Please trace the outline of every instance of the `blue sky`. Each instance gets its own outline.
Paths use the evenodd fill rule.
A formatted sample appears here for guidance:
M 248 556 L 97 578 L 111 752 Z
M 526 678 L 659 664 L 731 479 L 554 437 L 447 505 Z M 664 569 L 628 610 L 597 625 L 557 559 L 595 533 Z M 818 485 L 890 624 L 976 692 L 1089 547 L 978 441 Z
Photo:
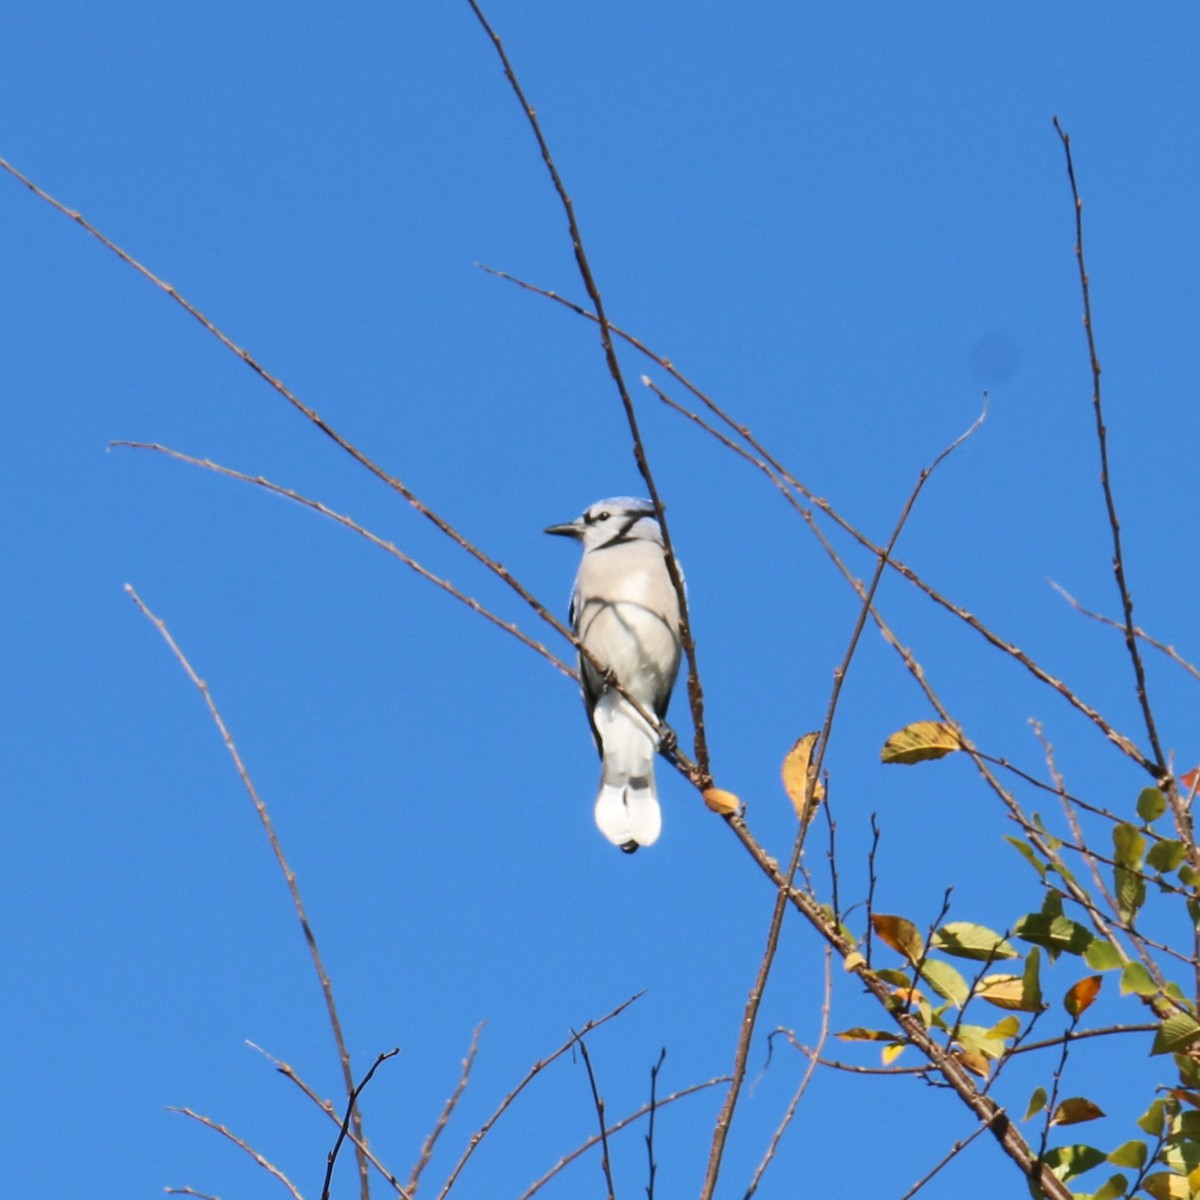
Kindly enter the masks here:
M 540 637 L 534 617 L 406 505 L 334 447 L 176 305 L 7 175 L 0 179 L 0 338 L 5 366 L 3 788 L 9 819 L 3 850 L 5 1169 L 12 1196 L 140 1197 L 183 1184 L 224 1197 L 284 1194 L 227 1142 L 164 1107 L 186 1105 L 229 1125 L 318 1197 L 332 1127 L 246 1041 L 291 1062 L 324 1096 L 340 1086 L 319 992 L 278 870 L 198 694 L 122 588 L 131 582 L 179 640 L 221 707 L 294 865 L 333 979 L 357 1069 L 398 1044 L 363 1100 L 375 1148 L 404 1177 L 454 1080 L 476 1022 L 488 1020 L 470 1086 L 429 1174 L 439 1185 L 467 1138 L 534 1061 L 636 991 L 648 994 L 590 1042 L 611 1114 L 637 1108 L 662 1045 L 665 1092 L 727 1072 L 774 896 L 724 827 L 664 765 L 662 842 L 629 860 L 592 826 L 595 751 L 572 683 L 342 527 L 250 487 L 109 441 L 151 440 L 291 487 L 353 517 Z M 1187 654 L 1195 620 L 1190 553 L 1200 531 L 1187 468 L 1196 436 L 1197 9 L 1190 5 L 762 5 L 514 4 L 488 5 L 559 159 L 611 318 L 675 361 L 868 534 L 885 537 L 920 470 L 992 400 L 985 427 L 934 476 L 901 540 L 900 554 L 1138 738 L 1138 713 L 1119 637 L 1070 612 L 1046 579 L 1115 614 L 1064 162 L 1052 115 L 1071 132 L 1082 194 L 1115 480 L 1140 622 Z M 641 492 L 622 413 L 590 325 L 475 268 L 483 262 L 582 300 L 560 209 L 488 41 L 465 4 L 87 4 L 12 0 L 0 14 L 0 154 L 168 281 L 324 417 L 564 613 L 575 552 L 540 532 L 602 496 Z M 646 441 L 689 580 L 717 782 L 748 800 L 750 825 L 773 853 L 786 856 L 795 822 L 777 774 L 795 737 L 818 726 L 858 608 L 810 535 L 766 482 L 636 386 Z M 883 826 L 878 907 L 928 924 L 952 884 L 955 916 L 1004 927 L 1040 900 L 1032 876 L 999 841 L 1009 826 L 964 762 L 884 769 L 877 752 L 888 732 L 930 712 L 895 656 L 869 631 L 853 665 L 829 755 L 845 896 L 865 893 L 869 814 Z M 1145 781 L 1065 705 L 893 577 L 879 600 L 953 711 L 986 750 L 1043 770 L 1028 718 L 1042 719 L 1071 786 L 1120 807 Z M 873 1193 L 898 1196 L 972 1127 L 951 1098 L 914 1082 L 819 1074 L 759 1195 L 850 1195 L 866 1165 Z M 454 1195 L 514 1196 L 595 1128 L 583 1066 L 562 1060 L 490 1135 Z M 780 1054 L 740 1108 L 720 1193 L 740 1196 L 803 1068 L 796 1054 Z M 791 923 L 760 1022 L 817 1037 L 823 953 L 811 931 Z M 658 1134 L 660 1196 L 696 1194 L 719 1092 L 664 1110 Z M 925 1195 L 1011 1196 L 1022 1183 L 982 1138 Z M 1171 664 L 1152 661 L 1150 683 L 1166 741 L 1190 765 L 1194 692 Z M 613 1142 L 619 1196 L 643 1194 L 644 1149 L 632 1130 Z M 839 979 L 833 1028 L 871 1021 L 866 1002 Z M 601 1195 L 592 1159 L 543 1195 Z M 1126 1098 L 1109 1094 L 1105 1140 L 1128 1137 Z M 1103 1063 L 1078 1056 L 1076 1086 L 1104 1091 Z M 682 397 L 661 370 L 628 353 L 625 365 Z M 347 1158 L 335 1194 L 354 1195 Z

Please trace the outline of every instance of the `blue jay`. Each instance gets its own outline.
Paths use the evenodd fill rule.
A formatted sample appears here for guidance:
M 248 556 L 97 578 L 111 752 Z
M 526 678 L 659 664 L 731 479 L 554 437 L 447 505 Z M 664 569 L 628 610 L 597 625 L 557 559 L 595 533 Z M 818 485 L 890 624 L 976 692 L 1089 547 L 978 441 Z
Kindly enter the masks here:
M 571 537 L 582 542 L 583 554 L 572 595 L 569 619 L 580 642 L 646 710 L 664 719 L 680 661 L 679 601 L 666 568 L 661 530 L 648 500 L 620 497 L 597 502 L 573 522 L 547 527 L 546 533 Z M 580 663 L 583 697 L 602 762 L 601 782 L 595 806 L 595 821 L 606 838 L 629 854 L 656 841 L 662 828 L 654 776 L 654 759 L 660 740 L 645 718 L 619 693 L 606 685 L 605 674 L 581 654 Z

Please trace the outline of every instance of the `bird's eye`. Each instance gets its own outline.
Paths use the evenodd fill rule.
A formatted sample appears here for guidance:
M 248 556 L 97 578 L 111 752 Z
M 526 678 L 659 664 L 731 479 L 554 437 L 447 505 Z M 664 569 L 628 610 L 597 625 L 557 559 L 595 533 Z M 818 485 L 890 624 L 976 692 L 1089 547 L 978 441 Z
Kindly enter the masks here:
M 595 519 L 599 522 L 607 521 L 610 517 L 610 512 L 604 511 L 596 515 Z

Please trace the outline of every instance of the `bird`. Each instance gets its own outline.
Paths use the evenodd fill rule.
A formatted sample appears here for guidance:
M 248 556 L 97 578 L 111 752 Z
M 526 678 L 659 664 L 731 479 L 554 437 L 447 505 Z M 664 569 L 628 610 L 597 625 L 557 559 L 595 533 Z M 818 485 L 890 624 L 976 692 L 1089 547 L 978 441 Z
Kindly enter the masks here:
M 654 775 L 654 758 L 661 741 L 656 729 L 609 682 L 613 678 L 648 712 L 664 720 L 680 662 L 680 604 L 666 565 L 662 532 L 651 500 L 617 497 L 595 502 L 576 520 L 547 527 L 545 533 L 578 539 L 583 552 L 572 595 L 569 620 L 581 647 L 579 662 L 583 698 L 603 767 L 594 812 L 597 827 L 610 842 L 630 854 L 658 840 L 662 822 Z

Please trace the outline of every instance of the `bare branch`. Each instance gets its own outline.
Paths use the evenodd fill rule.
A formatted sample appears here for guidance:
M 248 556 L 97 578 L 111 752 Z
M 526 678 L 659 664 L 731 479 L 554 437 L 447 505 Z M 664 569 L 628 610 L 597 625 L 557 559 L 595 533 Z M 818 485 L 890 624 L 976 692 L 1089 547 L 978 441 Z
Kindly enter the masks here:
M 224 1126 L 214 1120 L 185 1107 L 168 1106 L 167 1111 L 181 1114 L 215 1131 L 240 1148 L 260 1166 L 287 1188 L 294 1200 L 305 1200 L 298 1189 L 283 1172 L 247 1143 Z
M 333 1174 L 337 1158 L 347 1136 L 359 1097 L 371 1080 L 380 1065 L 399 1054 L 399 1047 L 390 1051 L 379 1054 L 363 1078 L 352 1091 L 348 1101 L 347 1107 L 337 1139 L 327 1156 L 326 1172 L 320 1200 L 329 1200 Z
M 646 1143 L 648 1160 L 648 1167 L 647 1200 L 654 1200 L 654 1191 L 657 1169 L 654 1156 L 654 1139 L 658 1076 L 660 1072 L 667 1053 L 666 1048 L 662 1047 L 659 1058 L 651 1069 L 650 1106 Z
M 783 1136 L 790 1124 L 815 1072 L 819 1059 L 829 1035 L 832 997 L 832 949 L 826 945 L 824 971 L 824 994 L 821 1011 L 821 1020 L 817 1043 L 799 1084 L 754 1173 L 743 1200 L 751 1200 L 757 1189 L 763 1176 L 773 1160 Z
M 152 451 L 182 462 L 261 488 L 320 514 L 344 526 L 391 555 L 424 579 L 440 588 L 478 614 L 513 636 L 545 658 L 563 674 L 577 681 L 579 673 L 556 656 L 541 643 L 528 636 L 514 624 L 504 620 L 446 580 L 432 573 L 392 543 L 376 535 L 346 515 L 338 512 L 289 488 L 274 483 L 262 476 L 253 476 L 219 464 L 207 458 L 201 459 L 159 444 L 117 440 L 109 446 Z
M 406 1189 L 410 1197 L 416 1195 L 421 1175 L 431 1158 L 438 1139 L 445 1128 L 467 1084 L 477 1051 L 480 1035 L 486 1022 L 480 1022 L 473 1032 L 471 1043 L 466 1056 L 462 1063 L 462 1069 L 457 1085 L 445 1104 L 434 1127 L 430 1132 L 422 1147 L 419 1158 L 412 1171 Z
M 607 1187 L 607 1200 L 614 1200 L 615 1192 L 611 1169 L 605 1113 L 605 1103 L 600 1094 L 585 1040 L 581 1037 L 578 1043 L 586 1070 L 599 1125 L 599 1137 L 602 1148 L 601 1164 Z
M 1125 619 L 1124 627 L 1126 644 L 1134 671 L 1137 695 L 1143 714 L 1150 743 L 1155 755 L 1159 775 L 1166 770 L 1166 762 L 1148 697 L 1144 666 L 1138 644 L 1133 614 L 1133 601 L 1127 582 L 1120 527 L 1110 477 L 1106 429 L 1103 416 L 1101 393 L 1101 367 L 1097 353 L 1090 299 L 1090 283 L 1084 256 L 1083 203 L 1078 190 L 1069 136 L 1054 116 L 1053 125 L 1062 143 L 1074 209 L 1075 231 L 1075 252 L 1078 268 L 1084 313 L 1083 318 L 1092 379 L 1092 398 L 1101 468 L 1101 482 L 1113 544 L 1113 568 Z
M 750 1045 L 766 985 L 776 954 L 783 921 L 793 889 L 793 882 L 803 854 L 807 825 L 802 821 L 796 836 L 788 870 L 776 898 L 764 952 L 746 1002 L 740 1029 L 730 1087 L 714 1128 L 708 1164 L 700 1200 L 712 1200 L 730 1128 L 744 1078 Z M 938 466 L 978 428 L 983 419 L 982 414 L 968 430 L 941 452 L 928 467 L 923 469 L 898 518 L 886 548 L 880 552 L 871 584 L 862 592 L 860 609 L 842 661 L 836 670 L 825 717 L 813 763 L 809 770 L 804 810 L 811 806 L 814 788 L 822 766 L 843 684 L 873 606 L 874 598 L 892 551 L 925 484 Z
M 267 1059 L 279 1073 L 289 1080 L 332 1121 L 335 1126 L 341 1127 L 342 1117 L 338 1114 L 330 1100 L 319 1097 L 313 1088 L 301 1077 L 291 1065 L 275 1057 L 262 1047 L 251 1041 L 246 1041 L 247 1045 Z M 348 1136 L 371 1164 L 383 1177 L 402 1200 L 411 1200 L 399 1181 L 383 1164 L 365 1142 L 358 1141 L 353 1130 L 349 1130 Z
M 928 1172 L 919 1180 L 902 1196 L 899 1200 L 909 1200 L 928 1183 L 952 1160 L 993 1124 L 995 1120 L 1004 1117 L 1004 1110 L 1000 1109 L 994 1118 L 988 1121 L 981 1122 L 973 1132 L 965 1138 L 956 1142 L 949 1152 Z
M 536 1062 L 517 1085 L 503 1099 L 495 1111 L 470 1138 L 466 1149 L 451 1172 L 438 1195 L 437 1200 L 444 1200 L 464 1167 L 479 1145 L 507 1109 L 530 1082 L 548 1066 L 575 1046 L 580 1038 L 618 1016 L 645 993 L 640 991 L 603 1016 L 586 1023 L 578 1033 L 574 1033 L 557 1049 L 547 1057 Z
M 231 758 L 242 784 L 251 800 L 285 881 L 322 990 L 348 1096 L 355 1094 L 350 1059 L 335 1001 L 331 982 L 323 962 L 301 895 L 297 880 L 284 853 L 266 805 L 256 789 L 229 730 L 208 689 L 161 619 L 151 611 L 131 585 L 125 584 L 125 590 L 145 617 L 153 624 L 201 695 Z M 369 1196 L 368 1166 L 359 1149 L 357 1155 L 360 1177 L 360 1192 L 364 1200 Z M 357 1142 L 364 1141 L 361 1118 L 356 1110 L 354 1130 Z
M 568 1165 L 601 1141 L 600 1135 L 596 1134 L 559 1160 L 554 1166 L 522 1193 L 518 1200 L 528 1200 Z M 655 1109 L 659 1110 L 676 1101 L 706 1089 L 729 1081 L 729 1076 L 721 1076 L 680 1090 L 656 1102 Z M 651 1105 L 647 1103 L 620 1121 L 608 1127 L 607 1133 L 610 1138 L 651 1111 Z
M 700 777 L 697 787 L 706 788 L 712 784 L 705 731 L 703 692 L 696 661 L 696 652 L 691 630 L 686 592 L 674 549 L 662 501 L 647 458 L 635 410 L 614 346 L 601 295 L 588 259 L 572 201 L 559 172 L 533 107 L 527 99 L 500 38 L 488 21 L 476 0 L 468 0 L 469 5 L 493 44 L 511 88 L 528 122 L 566 217 L 575 258 L 581 278 L 595 311 L 605 360 L 620 397 L 632 438 L 635 461 L 648 490 L 663 537 L 666 567 L 677 596 L 680 612 L 680 641 L 688 662 L 688 692 L 694 728 L 694 753 Z
M 1135 627 L 1134 632 L 1135 636 L 1160 651 L 1185 670 L 1195 679 L 1200 680 L 1200 669 L 1181 656 L 1174 646 L 1159 641 L 1140 627 Z M 1085 607 L 1060 585 L 1052 579 L 1047 581 L 1076 611 L 1089 618 L 1124 633 L 1126 627 L 1118 621 Z

